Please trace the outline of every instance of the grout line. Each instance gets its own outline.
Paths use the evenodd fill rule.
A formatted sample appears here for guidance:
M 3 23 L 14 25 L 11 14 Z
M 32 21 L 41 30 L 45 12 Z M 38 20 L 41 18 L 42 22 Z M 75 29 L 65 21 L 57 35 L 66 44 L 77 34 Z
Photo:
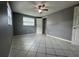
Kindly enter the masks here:
M 36 52 L 35 56 L 35 58 L 38 52 L 38 49 L 40 45 L 40 41 L 43 39 L 41 38 L 39 42 L 39 45 Z
M 46 42 L 46 38 L 44 39 L 45 41 L 45 56 L 47 56 L 47 51 Z
M 38 45 L 35 56 L 37 55 L 37 53 L 39 45 Z M 35 48 L 34 47 L 34 49 L 35 49 Z
M 32 45 L 28 50 L 25 56 L 27 56 L 29 52 L 32 47 Z M 36 40 L 33 42 L 34 43 Z

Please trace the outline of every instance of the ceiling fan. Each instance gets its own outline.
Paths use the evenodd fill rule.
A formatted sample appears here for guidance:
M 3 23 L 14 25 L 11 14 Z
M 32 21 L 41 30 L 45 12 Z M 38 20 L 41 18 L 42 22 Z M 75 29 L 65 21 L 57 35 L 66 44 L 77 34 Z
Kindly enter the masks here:
M 45 4 L 46 3 L 41 3 L 43 4 L 40 4 L 36 6 L 35 5 L 35 9 L 37 9 L 37 10 L 40 14 L 44 11 L 48 11 L 48 9 Z

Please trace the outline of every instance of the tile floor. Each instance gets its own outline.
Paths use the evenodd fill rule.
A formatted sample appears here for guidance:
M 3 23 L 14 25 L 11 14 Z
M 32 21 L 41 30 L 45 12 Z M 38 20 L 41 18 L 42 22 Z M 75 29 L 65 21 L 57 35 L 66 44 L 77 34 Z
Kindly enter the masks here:
M 12 41 L 11 49 L 10 52 L 9 57 L 79 57 L 79 46 L 74 45 L 68 42 L 67 42 L 53 38 L 43 35 L 29 34 L 25 35 L 19 35 L 15 36 L 13 40 Z

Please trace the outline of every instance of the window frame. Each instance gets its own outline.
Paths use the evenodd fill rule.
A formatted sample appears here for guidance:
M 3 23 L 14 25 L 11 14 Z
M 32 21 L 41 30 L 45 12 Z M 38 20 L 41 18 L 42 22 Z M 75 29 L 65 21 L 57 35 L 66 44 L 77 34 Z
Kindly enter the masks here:
M 23 16 L 23 26 L 35 26 L 35 19 L 33 18 Z M 25 20 L 24 18 L 26 18 Z M 29 19 L 27 20 L 27 19 Z M 33 23 L 31 24 L 31 23 Z M 29 21 L 28 21 L 29 20 Z M 31 21 L 32 20 L 32 21 Z M 29 23 L 28 23 L 29 22 Z

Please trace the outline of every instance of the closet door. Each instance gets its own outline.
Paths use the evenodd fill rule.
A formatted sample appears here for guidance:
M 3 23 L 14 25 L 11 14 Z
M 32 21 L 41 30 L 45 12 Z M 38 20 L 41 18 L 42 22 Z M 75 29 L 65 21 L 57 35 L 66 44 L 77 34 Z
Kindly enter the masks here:
M 77 7 L 75 7 L 74 10 L 74 15 L 73 26 L 72 31 L 73 29 L 72 34 L 72 42 L 75 44 L 79 45 L 79 6 Z

